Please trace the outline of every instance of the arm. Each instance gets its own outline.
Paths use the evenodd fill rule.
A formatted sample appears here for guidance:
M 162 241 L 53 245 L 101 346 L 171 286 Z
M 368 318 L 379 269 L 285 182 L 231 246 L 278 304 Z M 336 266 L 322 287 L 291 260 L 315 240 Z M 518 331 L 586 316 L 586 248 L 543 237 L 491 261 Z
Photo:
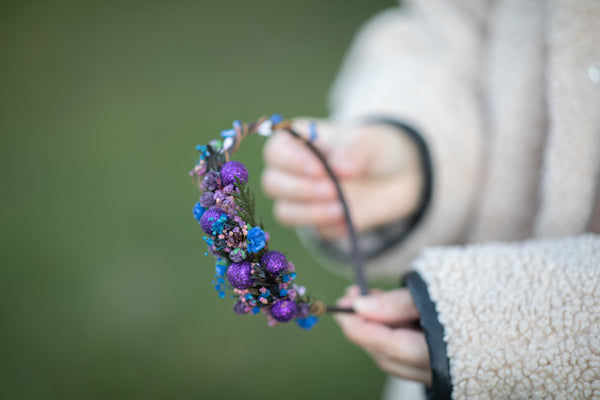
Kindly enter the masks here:
M 503 398 L 510 397 L 539 399 L 552 397 L 563 398 L 590 398 L 600 395 L 600 235 L 584 236 L 527 241 L 522 243 L 506 244 L 495 243 L 462 247 L 431 249 L 412 264 L 426 284 L 429 296 L 436 306 L 439 321 L 444 327 L 454 398 Z M 433 353 L 442 347 L 432 341 L 428 346 Z
M 384 273 L 398 272 L 399 267 L 406 269 L 409 262 L 423 246 L 460 243 L 474 206 L 476 189 L 478 185 L 482 151 L 482 124 L 481 119 L 479 77 L 484 6 L 479 11 L 459 6 L 452 1 L 411 2 L 405 7 L 385 11 L 373 19 L 359 34 L 347 58 L 332 91 L 331 101 L 333 121 L 360 121 L 376 116 L 383 116 L 408 123 L 421 134 L 428 146 L 432 159 L 434 183 L 431 204 L 419 226 L 402 243 L 384 254 L 371 260 L 370 269 Z
M 432 248 L 412 263 L 415 270 L 408 275 L 406 281 L 412 295 L 412 302 L 402 301 L 407 295 L 406 288 L 364 297 L 348 296 L 342 300 L 354 305 L 358 315 L 336 318 L 349 339 L 367 350 L 376 359 L 394 360 L 393 365 L 379 365 L 387 372 L 433 385 L 429 393 L 436 399 L 464 399 L 527 398 L 534 399 L 557 398 L 595 398 L 600 396 L 600 235 L 589 235 L 529 241 L 518 243 L 494 243 L 455 247 Z M 399 322 L 413 320 L 418 313 L 424 332 L 422 337 L 408 336 L 409 330 L 393 326 Z M 418 371 L 429 371 L 429 375 L 417 374 Z M 424 347 L 429 351 L 410 351 Z
M 363 246 L 372 257 L 367 265 L 370 275 L 393 276 L 407 269 L 408 263 L 423 246 L 457 243 L 461 241 L 473 209 L 479 176 L 482 141 L 478 100 L 479 92 L 478 74 L 482 18 L 486 7 L 459 7 L 451 1 L 430 0 L 383 12 L 363 28 L 348 56 L 332 92 L 332 115 L 330 120 L 319 122 L 317 144 L 326 154 L 334 170 L 340 178 L 358 229 L 363 233 Z M 263 188 L 275 201 L 275 213 L 279 221 L 290 226 L 314 226 L 317 235 L 302 229 L 301 236 L 309 246 L 338 250 L 348 248 L 344 240 L 332 240 L 344 237 L 342 215 L 332 187 L 323 177 L 323 172 L 297 143 L 291 143 L 284 135 L 274 135 L 265 148 L 266 171 L 263 176 Z M 300 121 L 295 128 L 308 134 L 307 124 Z M 323 264 L 345 266 L 328 257 Z M 374 120 L 383 118 L 389 122 L 373 124 Z M 367 167 L 372 163 L 389 169 Z M 413 134 L 402 126 L 412 127 Z M 425 164 L 432 173 L 426 174 Z

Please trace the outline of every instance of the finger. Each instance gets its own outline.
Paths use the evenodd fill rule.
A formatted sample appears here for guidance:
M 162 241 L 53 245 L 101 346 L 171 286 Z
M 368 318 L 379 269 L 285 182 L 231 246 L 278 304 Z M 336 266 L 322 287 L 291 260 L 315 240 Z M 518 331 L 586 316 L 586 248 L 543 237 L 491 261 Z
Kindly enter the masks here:
M 368 230 L 403 218 L 411 214 L 420 200 L 420 180 L 412 175 L 399 175 L 387 179 L 355 180 L 343 182 L 342 187 L 355 228 L 359 232 L 364 232 Z M 281 198 L 298 203 L 307 200 L 326 200 L 330 198 L 332 202 L 338 197 L 333 185 L 327 178 L 319 179 L 319 183 L 311 190 L 308 182 L 280 170 L 280 173 L 266 172 L 263 178 L 263 186 L 267 194 L 275 198 Z M 298 213 L 293 215 L 281 215 L 281 220 L 292 226 L 298 225 L 303 226 L 314 225 L 321 237 L 327 240 L 335 240 L 348 237 L 348 230 L 346 221 L 337 205 L 321 203 L 308 204 L 302 206 L 310 206 L 310 210 L 297 207 L 289 207 L 288 212 Z M 312 215 L 323 215 L 323 220 L 320 216 L 312 217 L 306 214 L 308 212 Z M 386 202 L 386 207 L 381 207 L 382 200 Z
M 385 358 L 380 358 L 374 360 L 379 367 L 381 369 L 389 374 L 402 378 L 419 382 L 431 387 L 432 373 L 430 369 L 424 369 L 408 366 L 391 359 Z
M 340 221 L 343 217 L 343 211 L 340 203 L 336 201 L 330 202 L 297 202 L 285 200 L 275 201 L 274 209 L 274 213 L 276 217 L 282 224 L 290 226 L 311 226 L 319 224 L 336 223 Z
M 262 175 L 262 186 L 266 194 L 275 199 L 286 199 L 298 201 L 307 201 L 324 200 L 335 201 L 337 197 L 336 189 L 332 182 L 327 179 L 308 178 L 303 175 L 293 174 L 278 168 L 266 168 Z
M 363 232 L 373 228 L 408 216 L 415 208 L 419 201 L 420 185 L 420 180 L 411 175 L 391 178 L 384 182 L 380 180 L 372 180 L 350 181 L 342 184 L 354 224 L 358 232 Z M 263 181 L 264 190 L 273 198 L 282 198 L 299 202 L 310 200 L 332 200 L 336 197 L 334 186 L 326 179 L 319 180 L 319 183 L 311 187 L 311 183 L 300 178 L 294 179 L 292 174 L 288 175 L 283 171 L 278 173 L 266 172 Z M 335 212 L 328 216 L 329 210 L 315 211 L 324 205 L 312 204 L 311 210 L 325 214 L 325 218 L 321 220 L 317 218 L 310 219 L 310 223 L 305 220 L 299 223 L 296 216 L 292 215 L 282 218 L 290 225 L 315 225 L 324 239 L 335 240 L 349 236 L 345 218 L 337 218 L 337 206 L 327 205 Z M 300 211 L 299 218 L 304 219 L 303 211 L 295 207 L 293 211 Z M 389 200 L 386 207 L 381 207 L 381 200 Z
M 284 170 L 296 174 L 314 177 L 321 177 L 325 176 L 325 170 L 315 155 L 299 140 L 284 132 L 277 132 L 266 143 L 263 150 L 263 158 L 266 164 L 271 167 Z
M 415 306 L 411 295 L 408 289 L 396 289 L 390 291 L 374 293 L 368 296 L 362 296 L 358 297 L 353 300 L 353 307 L 359 316 L 369 320 L 380 322 L 386 324 L 396 324 L 406 322 L 414 321 L 419 318 L 419 314 Z
M 354 315 L 346 315 L 336 314 L 335 319 L 340 326 L 345 336 L 353 343 L 361 347 L 370 353 L 379 357 L 384 357 L 396 360 L 411 366 L 422 368 L 427 368 L 429 364 L 429 355 L 423 332 L 407 329 L 393 329 L 385 325 L 375 322 L 365 320 L 358 316 Z

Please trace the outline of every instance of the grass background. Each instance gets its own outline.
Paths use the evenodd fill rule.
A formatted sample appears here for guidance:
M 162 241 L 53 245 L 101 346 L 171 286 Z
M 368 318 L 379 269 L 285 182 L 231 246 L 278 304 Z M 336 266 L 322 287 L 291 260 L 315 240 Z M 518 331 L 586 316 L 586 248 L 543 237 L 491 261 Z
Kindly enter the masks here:
M 198 195 L 187 175 L 196 154 L 194 146 L 217 136 L 234 119 L 251 120 L 265 113 L 325 116 L 327 91 L 357 28 L 375 12 L 395 4 L 391 1 L 330 0 L 282 1 L 149 1 L 127 2 L 93 1 L 3 1 L 0 7 L 0 172 L 1 176 L 0 329 L 0 399 L 234 399 L 368 399 L 377 397 L 385 377 L 361 351 L 347 343 L 329 316 L 309 333 L 293 325 L 268 328 L 263 316 L 235 316 L 231 310 L 231 301 L 219 299 L 212 287 L 213 259 L 204 258 L 203 235 L 190 214 Z M 278 227 L 271 214 L 271 203 L 258 192 L 258 207 L 273 238 L 271 246 L 284 250 L 299 268 L 299 279 L 314 294 L 332 303 L 349 283 L 323 270 L 300 244 L 292 231 Z M 259 188 L 261 144 L 256 140 L 245 143 L 239 159 L 248 164 L 255 189 Z

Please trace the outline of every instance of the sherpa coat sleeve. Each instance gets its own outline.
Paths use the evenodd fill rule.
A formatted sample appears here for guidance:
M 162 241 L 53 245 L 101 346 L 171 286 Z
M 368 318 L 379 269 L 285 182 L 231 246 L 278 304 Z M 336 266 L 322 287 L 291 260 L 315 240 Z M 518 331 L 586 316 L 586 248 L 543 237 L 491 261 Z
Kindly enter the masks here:
M 363 122 L 382 117 L 403 122 L 417 130 L 426 142 L 430 152 L 434 171 L 434 183 L 431 202 L 422 220 L 401 245 L 394 247 L 383 256 L 370 259 L 367 267 L 371 276 L 398 276 L 400 265 L 406 270 L 409 262 L 423 246 L 451 244 L 459 242 L 465 231 L 472 212 L 477 185 L 482 146 L 482 126 L 480 113 L 478 72 L 480 61 L 481 23 L 477 12 L 457 5 L 455 1 L 430 0 L 415 2 L 407 1 L 405 6 L 384 11 L 370 20 L 361 30 L 348 54 L 331 92 L 332 120 Z
M 431 317 L 431 312 L 424 309 L 423 295 L 428 296 L 437 311 L 437 319 L 443 328 L 443 334 L 437 338 L 427 332 L 429 327 L 424 326 L 432 358 L 439 357 L 445 345 L 448 359 L 453 399 L 600 399 L 600 236 L 588 234 L 570 237 L 538 240 L 507 244 L 497 243 L 428 249 L 411 264 L 426 284 L 425 291 L 411 287 L 415 282 L 408 282 L 423 318 Z M 434 370 L 434 383 L 436 373 L 444 372 Z

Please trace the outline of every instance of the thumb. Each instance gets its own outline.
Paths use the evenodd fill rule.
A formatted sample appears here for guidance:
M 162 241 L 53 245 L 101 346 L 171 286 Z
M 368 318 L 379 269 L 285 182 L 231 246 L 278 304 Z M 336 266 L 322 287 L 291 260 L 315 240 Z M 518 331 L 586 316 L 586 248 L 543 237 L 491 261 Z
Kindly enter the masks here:
M 378 293 L 374 293 L 368 296 L 362 296 L 355 298 L 352 305 L 357 314 L 367 319 L 387 324 L 395 324 L 417 320 L 419 315 L 412 298 L 408 289 L 397 289 L 395 290 Z

